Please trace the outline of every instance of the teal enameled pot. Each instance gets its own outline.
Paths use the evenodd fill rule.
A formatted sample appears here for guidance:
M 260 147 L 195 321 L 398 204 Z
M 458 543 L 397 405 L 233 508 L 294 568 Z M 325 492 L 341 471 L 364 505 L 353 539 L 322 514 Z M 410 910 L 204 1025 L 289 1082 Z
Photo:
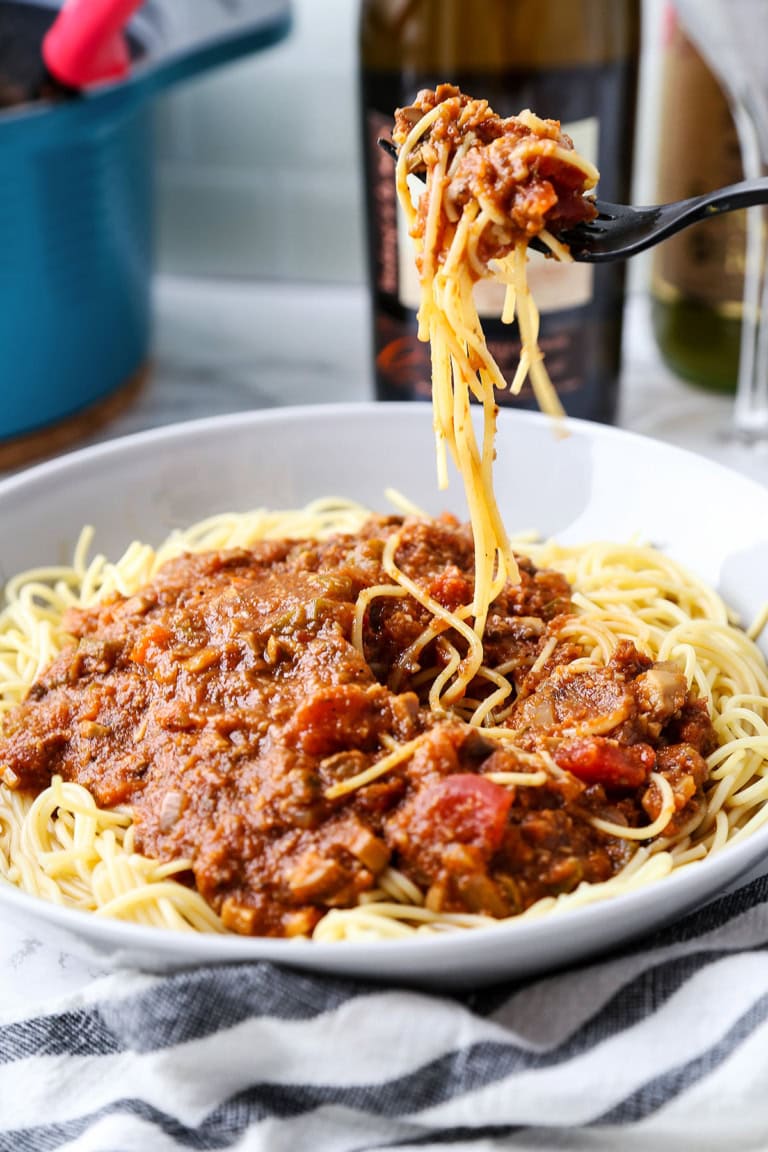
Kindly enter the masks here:
M 252 5 L 253 21 L 159 56 L 150 51 L 137 62 L 130 79 L 64 103 L 29 103 L 0 112 L 0 442 L 28 435 L 88 409 L 138 375 L 149 354 L 152 253 L 152 98 L 160 91 L 199 72 L 279 41 L 289 30 L 290 14 L 288 0 L 270 0 Z

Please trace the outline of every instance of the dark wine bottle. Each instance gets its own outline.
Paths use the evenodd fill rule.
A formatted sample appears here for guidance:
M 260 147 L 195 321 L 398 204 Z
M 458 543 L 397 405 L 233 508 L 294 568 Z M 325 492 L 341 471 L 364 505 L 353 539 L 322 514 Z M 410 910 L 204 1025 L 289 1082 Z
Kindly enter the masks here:
M 734 392 L 739 360 L 746 243 L 746 210 L 742 210 L 685 230 L 656 248 L 652 268 L 652 324 L 664 363 L 685 380 L 713 391 Z M 686 36 L 669 5 L 665 15 L 659 147 L 658 201 L 665 202 L 697 195 L 743 179 L 739 139 L 726 96 L 706 62 Z
M 378 136 L 390 136 L 395 108 L 411 103 L 419 90 L 449 81 L 473 97 L 487 99 L 495 112 L 508 117 L 528 107 L 541 117 L 559 119 L 579 151 L 600 168 L 599 195 L 609 201 L 629 202 L 640 32 L 640 0 L 473 0 L 471 5 L 462 0 L 362 0 L 360 27 L 361 103 L 376 394 L 381 400 L 423 399 L 430 395 L 429 349 L 417 339 L 418 286 L 411 243 L 398 212 L 392 160 L 376 146 Z M 541 314 L 540 342 L 550 375 L 569 415 L 610 422 L 615 418 L 620 368 L 624 265 L 561 264 L 530 253 L 529 282 Z M 479 289 L 478 304 L 488 343 L 506 378 L 512 380 L 521 348 L 517 327 L 500 323 L 501 297 L 485 282 Z M 498 390 L 499 404 L 536 408 L 529 386 L 517 397 Z

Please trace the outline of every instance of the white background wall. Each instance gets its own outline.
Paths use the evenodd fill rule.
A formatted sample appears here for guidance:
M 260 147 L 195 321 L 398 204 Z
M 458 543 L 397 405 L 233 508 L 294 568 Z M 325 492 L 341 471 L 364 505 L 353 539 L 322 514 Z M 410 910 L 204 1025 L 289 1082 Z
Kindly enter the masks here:
M 158 257 L 160 270 L 182 274 L 281 280 L 360 282 L 364 276 L 362 209 L 357 110 L 357 0 L 294 0 L 294 28 L 290 38 L 267 52 L 221 70 L 172 93 L 161 102 L 158 112 Z M 657 74 L 660 16 L 664 0 L 644 0 L 644 42 L 641 65 L 641 93 L 634 202 L 646 203 L 654 201 Z M 645 264 L 633 261 L 635 284 L 643 278 Z
M 290 38 L 266 52 L 230 66 L 173 92 L 160 103 L 158 118 L 159 261 L 161 269 L 185 273 L 284 279 L 358 281 L 363 275 L 360 180 L 358 160 L 356 70 L 357 0 L 294 0 L 294 26 Z

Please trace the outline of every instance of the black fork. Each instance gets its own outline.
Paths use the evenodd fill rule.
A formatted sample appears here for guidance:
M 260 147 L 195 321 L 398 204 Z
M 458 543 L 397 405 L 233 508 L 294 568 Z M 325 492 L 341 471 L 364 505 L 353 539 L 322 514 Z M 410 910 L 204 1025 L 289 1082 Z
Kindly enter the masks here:
M 574 260 L 581 262 L 598 263 L 625 259 L 651 247 L 692 224 L 743 208 L 768 203 L 768 176 L 741 182 L 688 199 L 667 204 L 641 207 L 610 203 L 597 199 L 594 204 L 599 214 L 594 220 L 557 233 L 557 239 L 567 245 Z M 397 150 L 392 142 L 382 138 L 378 142 L 387 153 L 396 158 Z M 533 240 L 530 245 L 544 251 L 549 251 L 540 241 Z

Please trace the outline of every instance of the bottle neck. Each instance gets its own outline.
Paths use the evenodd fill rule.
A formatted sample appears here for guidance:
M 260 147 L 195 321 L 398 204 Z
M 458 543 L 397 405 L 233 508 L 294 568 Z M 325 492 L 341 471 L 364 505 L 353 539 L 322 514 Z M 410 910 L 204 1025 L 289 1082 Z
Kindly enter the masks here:
M 640 0 L 472 0 L 471 7 L 466 0 L 362 0 L 360 34 L 361 54 L 367 68 L 383 71 L 399 68 L 438 74 L 448 81 L 460 71 L 501 72 L 511 70 L 565 69 L 587 64 L 607 63 L 638 54 L 640 38 Z

